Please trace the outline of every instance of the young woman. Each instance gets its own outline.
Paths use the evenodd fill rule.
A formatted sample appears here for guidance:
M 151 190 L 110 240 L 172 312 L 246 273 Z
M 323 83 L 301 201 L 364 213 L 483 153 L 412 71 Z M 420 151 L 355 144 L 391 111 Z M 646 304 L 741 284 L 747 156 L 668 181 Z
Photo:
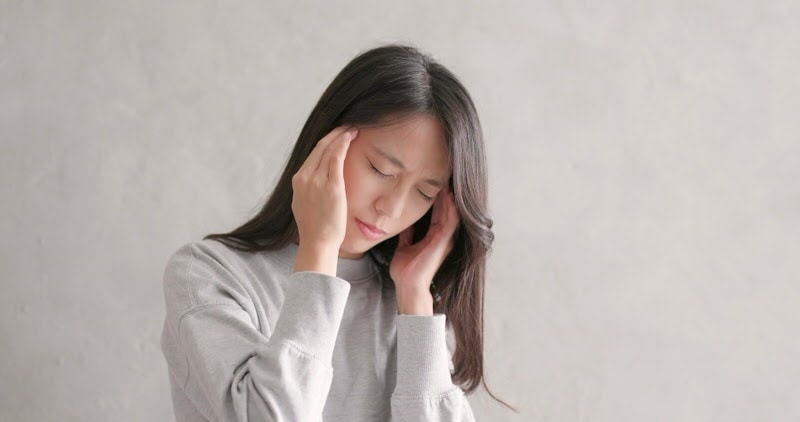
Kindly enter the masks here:
M 363 53 L 348 63 L 323 94 L 304 125 L 279 182 L 258 215 L 230 233 L 210 235 L 177 249 L 168 262 L 163 280 L 167 312 L 161 344 L 169 369 L 176 420 L 269 420 L 298 421 L 326 420 L 465 421 L 474 420 L 464 392 L 471 392 L 483 382 L 483 296 L 486 259 L 493 239 L 487 208 L 487 176 L 482 133 L 474 105 L 467 91 L 451 72 L 414 48 L 389 44 Z

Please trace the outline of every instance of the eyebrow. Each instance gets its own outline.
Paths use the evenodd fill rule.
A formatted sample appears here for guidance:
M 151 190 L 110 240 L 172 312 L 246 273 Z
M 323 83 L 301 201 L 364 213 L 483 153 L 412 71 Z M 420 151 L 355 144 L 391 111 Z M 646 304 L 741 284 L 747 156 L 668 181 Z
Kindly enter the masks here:
M 403 162 L 396 157 L 381 149 L 373 145 L 371 146 L 374 151 L 389 161 L 393 164 L 401 169 L 405 170 L 406 168 Z M 440 188 L 444 186 L 443 182 L 437 179 L 428 178 L 423 180 L 425 182 L 436 187 Z

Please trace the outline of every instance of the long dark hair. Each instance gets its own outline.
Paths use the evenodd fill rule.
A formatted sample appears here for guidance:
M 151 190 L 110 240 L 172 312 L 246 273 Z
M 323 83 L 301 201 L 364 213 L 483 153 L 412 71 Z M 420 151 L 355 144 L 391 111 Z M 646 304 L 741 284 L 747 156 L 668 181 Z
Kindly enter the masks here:
M 435 117 L 441 122 L 452 166 L 451 184 L 461 224 L 454 236 L 454 246 L 435 276 L 431 287 L 435 313 L 444 313 L 455 335 L 456 345 L 453 357 L 453 381 L 469 394 L 482 383 L 489 394 L 497 399 L 486 386 L 483 370 L 483 311 L 486 262 L 494 237 L 487 207 L 487 171 L 483 137 L 475 106 L 466 89 L 449 70 L 415 48 L 401 45 L 385 45 L 362 53 L 346 65 L 327 88 L 310 114 L 298 137 L 291 155 L 273 192 L 259 213 L 240 227 L 229 233 L 208 235 L 204 239 L 215 239 L 235 249 L 253 252 L 279 249 L 298 239 L 298 231 L 291 208 L 293 193 L 291 179 L 302 165 L 318 141 L 334 128 L 342 124 L 365 125 L 384 125 L 388 120 L 423 115 Z M 391 259 L 397 243 L 396 236 L 377 245 L 369 251 L 387 281 Z M 431 211 L 415 223 L 415 242 L 426 235 Z

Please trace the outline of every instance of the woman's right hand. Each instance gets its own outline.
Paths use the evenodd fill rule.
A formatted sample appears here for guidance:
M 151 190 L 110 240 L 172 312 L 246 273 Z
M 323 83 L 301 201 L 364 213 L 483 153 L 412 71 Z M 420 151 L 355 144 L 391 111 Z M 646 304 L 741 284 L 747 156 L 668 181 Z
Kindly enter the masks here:
M 295 271 L 316 271 L 335 275 L 338 253 L 345 236 L 347 212 L 347 207 L 343 171 L 344 160 L 350 143 L 357 135 L 357 128 L 348 125 L 336 127 L 319 141 L 296 174 L 292 177 L 293 197 L 291 207 L 298 227 L 299 241 L 298 256 L 295 265 Z

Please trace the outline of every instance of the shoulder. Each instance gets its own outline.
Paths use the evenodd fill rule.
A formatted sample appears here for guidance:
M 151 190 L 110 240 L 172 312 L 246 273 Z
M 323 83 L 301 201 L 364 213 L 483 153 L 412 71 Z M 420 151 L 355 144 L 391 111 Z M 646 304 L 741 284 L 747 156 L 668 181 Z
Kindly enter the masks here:
M 287 262 L 281 251 L 261 252 L 250 252 L 237 250 L 215 240 L 204 239 L 189 242 L 179 247 L 168 258 L 163 278 L 164 292 L 168 307 L 179 314 L 200 306 L 211 305 L 235 305 L 242 306 L 256 299 L 258 285 L 280 276 L 288 269 Z
M 242 252 L 237 251 L 219 242 L 205 239 L 188 242 L 181 246 L 171 255 L 167 261 L 165 272 L 165 282 L 176 282 L 189 276 L 204 277 L 212 277 L 230 274 L 243 264 Z
M 272 251 L 259 251 L 255 252 L 238 250 L 218 241 L 210 239 L 203 239 L 186 243 L 173 252 L 167 261 L 166 272 L 181 272 L 198 276 L 240 276 L 247 272 L 258 272 L 263 270 L 265 266 L 278 267 L 274 269 L 280 269 L 291 266 L 293 262 L 293 257 L 288 256 L 293 252 L 288 248 Z

